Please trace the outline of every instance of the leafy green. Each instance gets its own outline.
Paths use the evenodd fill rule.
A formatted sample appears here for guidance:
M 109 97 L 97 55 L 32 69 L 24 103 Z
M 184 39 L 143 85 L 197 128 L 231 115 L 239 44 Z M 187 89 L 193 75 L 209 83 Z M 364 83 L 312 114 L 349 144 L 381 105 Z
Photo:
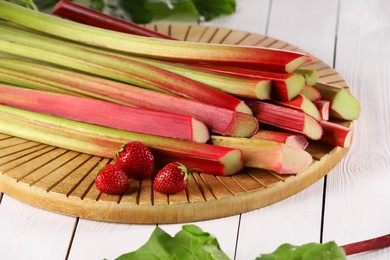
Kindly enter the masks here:
M 273 253 L 269 254 L 263 254 L 256 258 L 256 260 L 283 260 L 287 259 L 296 260 L 310 260 L 314 259 L 319 260 L 342 260 L 346 259 L 345 251 L 336 245 L 338 244 L 332 241 L 324 244 L 310 243 L 299 246 L 295 246 L 290 244 L 284 244 L 278 247 Z
M 210 260 L 215 259 L 220 260 L 229 259 L 227 255 L 220 249 L 217 239 L 209 233 L 203 232 L 200 228 L 195 225 L 184 225 L 181 230 L 173 237 L 157 226 L 146 244 L 137 250 L 120 256 L 116 260 L 127 260 L 129 259 L 134 260 L 141 259 L 139 260 L 148 259 L 152 260 L 155 259 L 163 260 L 165 259 L 169 260 L 174 259 L 195 259 Z
M 103 12 L 119 18 L 130 20 L 136 23 L 145 24 L 153 21 L 165 19 L 176 20 L 182 20 L 209 21 L 223 15 L 230 15 L 234 13 L 236 9 L 236 0 L 117 0 L 113 1 L 103 0 L 75 0 L 74 2 L 81 4 L 95 10 Z M 36 0 L 35 2 L 40 11 L 49 12 L 51 7 L 58 1 L 55 0 Z M 14 0 L 20 2 L 32 2 L 32 0 Z

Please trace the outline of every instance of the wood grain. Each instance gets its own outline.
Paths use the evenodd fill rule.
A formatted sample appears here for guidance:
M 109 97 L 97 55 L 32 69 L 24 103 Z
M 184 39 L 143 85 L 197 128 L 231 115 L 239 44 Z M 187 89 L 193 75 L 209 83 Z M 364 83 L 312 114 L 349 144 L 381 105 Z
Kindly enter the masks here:
M 231 177 L 219 177 L 194 174 L 188 188 L 185 192 L 167 196 L 158 195 L 153 191 L 150 179 L 139 181 L 133 180 L 131 190 L 123 196 L 102 194 L 97 190 L 94 184 L 97 162 L 108 163 L 105 159 L 79 153 L 45 145 L 36 144 L 18 152 L 18 146 L 25 145 L 29 141 L 18 138 L 5 136 L 0 142 L 1 163 L 0 188 L 3 192 L 32 205 L 64 214 L 90 219 L 116 222 L 135 223 L 177 223 L 204 220 L 230 216 L 260 208 L 287 198 L 311 185 L 323 176 L 339 162 L 346 153 L 347 149 L 336 148 L 322 153 L 318 161 L 314 163 L 308 170 L 295 175 L 283 176 L 260 170 L 247 170 Z M 211 30 L 213 34 L 208 37 L 208 42 L 238 44 L 248 41 L 258 46 L 264 46 L 276 48 L 295 48 L 289 44 L 276 39 L 234 30 L 190 25 L 157 25 L 156 29 L 162 28 L 173 36 L 186 40 L 191 32 L 202 32 L 198 39 L 203 39 L 207 31 Z M 331 70 L 329 66 L 322 62 L 315 59 L 314 63 L 321 69 Z M 191 33 L 191 40 L 196 40 L 195 36 Z M 342 76 L 334 72 L 342 82 Z

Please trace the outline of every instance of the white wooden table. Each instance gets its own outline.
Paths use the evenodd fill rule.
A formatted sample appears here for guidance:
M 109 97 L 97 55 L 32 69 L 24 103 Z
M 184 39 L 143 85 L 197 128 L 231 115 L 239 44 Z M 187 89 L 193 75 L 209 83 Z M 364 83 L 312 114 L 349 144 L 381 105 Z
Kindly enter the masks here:
M 297 245 L 310 242 L 325 242 L 333 240 L 340 245 L 383 235 L 390 233 L 390 60 L 390 1 L 386 0 L 237 0 L 238 6 L 236 14 L 213 21 L 211 25 L 243 30 L 254 33 L 265 34 L 293 44 L 313 54 L 335 68 L 346 80 L 352 92 L 361 102 L 362 113 L 355 125 L 355 133 L 352 147 L 347 155 L 327 176 L 299 194 L 273 205 L 247 213 L 226 218 L 194 223 L 217 237 L 223 250 L 233 259 L 254 259 L 258 254 L 272 252 L 278 245 L 287 242 Z M 112 259 L 124 253 L 136 250 L 147 241 L 155 226 L 107 223 L 75 218 L 58 214 L 35 208 L 20 202 L 0 192 L 0 259 Z M 390 248 L 356 255 L 349 259 L 390 259 Z M 181 229 L 182 224 L 159 225 L 172 235 Z

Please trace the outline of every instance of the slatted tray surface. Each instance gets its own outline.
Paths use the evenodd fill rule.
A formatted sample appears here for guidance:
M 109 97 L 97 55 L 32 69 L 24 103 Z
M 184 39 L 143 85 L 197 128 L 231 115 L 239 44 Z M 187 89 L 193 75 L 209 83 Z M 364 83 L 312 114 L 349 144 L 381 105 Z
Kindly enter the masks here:
M 94 182 L 97 172 L 96 165 L 109 163 L 110 159 L 98 157 L 47 145 L 3 134 L 0 134 L 0 191 L 29 204 L 45 209 L 72 216 L 103 221 L 131 223 L 177 223 L 204 220 L 230 216 L 260 208 L 277 202 L 293 195 L 311 185 L 329 172 L 343 157 L 348 150 L 312 142 L 307 149 L 315 160 L 308 170 L 297 174 L 281 175 L 258 169 L 247 169 L 233 176 L 223 177 L 194 173 L 186 190 L 172 195 L 165 195 L 153 191 L 151 178 L 142 181 L 132 180 L 130 190 L 122 196 L 103 194 L 96 189 Z M 147 27 L 170 35 L 181 40 L 269 47 L 297 51 L 303 51 L 294 46 L 276 39 L 246 32 L 208 26 L 173 24 L 160 24 Z M 337 72 L 321 61 L 313 57 L 313 61 L 305 67 L 317 69 L 321 81 L 347 88 L 346 83 Z M 342 124 L 353 127 L 352 122 L 342 122 Z

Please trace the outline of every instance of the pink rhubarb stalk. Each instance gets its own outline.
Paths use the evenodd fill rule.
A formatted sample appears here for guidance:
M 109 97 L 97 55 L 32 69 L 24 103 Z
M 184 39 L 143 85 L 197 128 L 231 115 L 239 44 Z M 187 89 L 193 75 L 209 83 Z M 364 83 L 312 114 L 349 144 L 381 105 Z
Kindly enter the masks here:
M 290 131 L 300 133 L 310 139 L 315 140 L 319 140 L 323 133 L 322 127 L 318 121 L 312 117 L 301 111 L 261 101 L 251 101 L 247 103 L 252 109 L 256 117 L 259 122 L 264 124 L 269 125 Z
M 35 90 L 12 87 L 0 84 L 0 103 L 6 105 L 31 111 L 33 111 L 93 124 L 134 132 L 168 137 L 204 143 L 209 139 L 209 133 L 207 127 L 201 122 L 189 116 L 131 107 L 95 99 L 61 94 Z M 158 121 L 158 127 L 155 126 Z
M 316 106 L 320 113 L 322 120 L 326 120 L 325 121 L 329 120 L 329 114 L 330 102 L 325 100 L 318 100 L 313 102 L 315 106 Z
M 53 14 L 66 18 L 70 20 L 93 26 L 120 32 L 132 34 L 141 36 L 175 40 L 175 39 L 167 35 L 163 34 L 147 29 L 132 22 L 122 19 L 94 10 L 85 7 L 79 4 L 66 0 L 62 0 L 57 2 L 52 11 Z
M 345 148 L 349 148 L 351 143 L 352 137 L 352 131 L 350 128 L 334 123 L 327 121 L 321 121 L 321 125 L 323 129 L 324 133 L 321 139 L 321 141 L 328 144 Z
M 316 101 L 321 100 L 321 94 L 317 89 L 310 85 L 308 85 L 306 84 L 303 88 L 300 94 L 304 95 L 306 98 L 313 102 Z
M 390 246 L 390 234 L 389 234 L 375 238 L 365 240 L 341 246 L 344 250 L 347 256 L 348 255 L 356 254 L 360 253 L 385 248 Z
M 302 111 L 311 116 L 317 120 L 321 120 L 321 116 L 319 111 L 313 102 L 312 102 L 304 96 L 300 94 L 297 97 L 290 101 L 275 102 L 275 103 L 291 108 L 297 109 Z
M 292 72 L 308 60 L 308 55 L 296 52 L 261 47 L 230 45 L 176 41 L 146 37 L 121 33 L 74 22 L 50 15 L 30 10 L 8 2 L 0 1 L 0 19 L 6 20 L 22 26 L 55 36 L 68 39 L 73 41 L 87 43 L 91 45 L 108 49 L 125 52 L 146 57 L 190 63 L 198 62 L 203 63 L 221 64 L 284 72 Z
M 253 139 L 258 139 L 265 140 L 274 141 L 282 143 L 302 149 L 306 149 L 308 145 L 309 144 L 307 140 L 303 135 L 297 134 L 278 131 L 264 130 L 260 129 L 256 134 L 251 137 Z

